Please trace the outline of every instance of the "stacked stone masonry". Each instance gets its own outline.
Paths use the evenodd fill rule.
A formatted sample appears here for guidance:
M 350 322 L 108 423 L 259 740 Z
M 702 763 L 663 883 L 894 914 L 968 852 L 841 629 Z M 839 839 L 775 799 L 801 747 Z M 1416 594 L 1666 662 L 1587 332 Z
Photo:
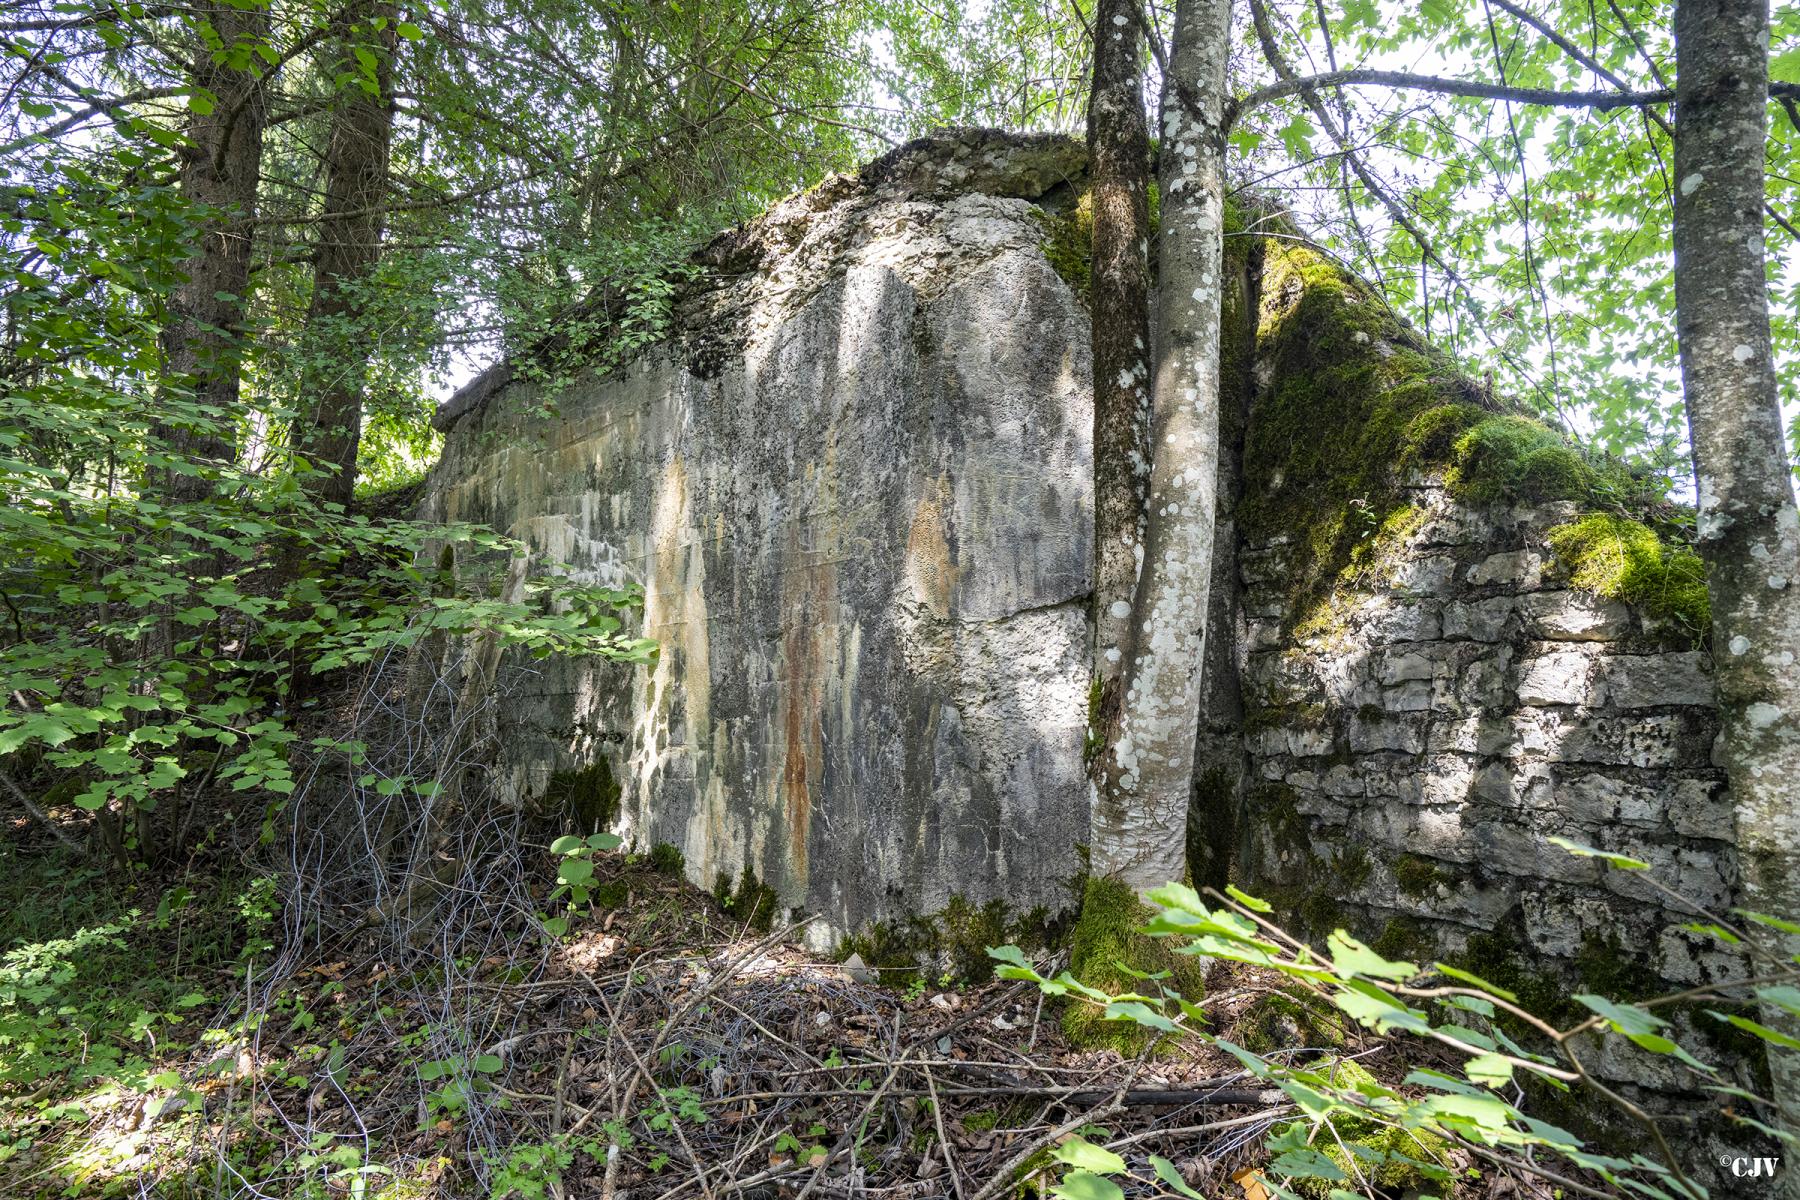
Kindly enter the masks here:
M 1548 967 L 1598 947 L 1642 961 L 1673 983 L 1696 982 L 1732 965 L 1678 926 L 1693 919 L 1637 873 L 1571 854 L 1548 840 L 1555 837 L 1645 860 L 1655 880 L 1718 912 L 1730 905 L 1735 884 L 1731 812 L 1710 754 L 1717 730 L 1707 654 L 1629 607 L 1565 587 L 1545 535 L 1577 514 L 1572 504 L 1478 508 L 1460 504 L 1440 484 L 1419 479 L 1411 500 L 1426 516 L 1402 544 L 1385 548 L 1376 582 L 1337 590 L 1316 613 L 1293 611 L 1289 547 L 1280 541 L 1241 550 L 1246 745 L 1252 776 L 1246 799 L 1246 884 L 1288 896 L 1296 908 L 1338 918 L 1403 950 L 1423 936 L 1451 954 L 1477 934 L 1512 929 Z

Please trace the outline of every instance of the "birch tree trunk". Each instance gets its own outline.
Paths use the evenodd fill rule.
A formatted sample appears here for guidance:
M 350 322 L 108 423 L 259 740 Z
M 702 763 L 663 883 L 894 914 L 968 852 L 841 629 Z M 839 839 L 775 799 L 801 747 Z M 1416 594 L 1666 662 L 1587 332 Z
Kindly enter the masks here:
M 1087 114 L 1092 225 L 1091 272 L 1094 426 L 1094 565 L 1091 733 L 1104 746 L 1116 736 L 1124 662 L 1143 535 L 1144 509 L 1149 477 L 1150 355 L 1148 245 L 1148 138 L 1143 103 L 1142 51 L 1135 0 L 1100 0 L 1094 15 L 1093 80 Z
M 394 114 L 390 87 L 392 57 L 396 44 L 395 7 L 385 2 L 366 5 L 345 44 L 337 71 L 355 74 L 358 80 L 345 86 L 333 115 L 326 155 L 326 184 L 305 337 L 308 350 L 291 444 L 322 474 L 307 476 L 303 485 L 316 499 L 348 505 L 355 483 L 370 350 L 374 337 L 365 319 L 369 306 L 365 287 L 379 259 Z M 360 70 L 352 49 L 360 46 L 376 53 L 372 81 Z M 374 28 L 376 19 L 384 21 L 379 33 Z
M 1186 814 L 1190 793 L 1212 564 L 1218 457 L 1226 79 L 1231 7 L 1228 0 L 1178 0 L 1161 105 L 1160 191 L 1161 195 L 1151 444 L 1153 459 L 1147 500 L 1143 562 L 1129 616 L 1120 719 L 1095 800 L 1091 847 L 1093 872 L 1143 890 L 1183 876 Z
M 1746 907 L 1788 919 L 1800 919 L 1800 529 L 1782 429 L 1771 346 L 1763 219 L 1769 16 L 1764 0 L 1680 0 L 1674 21 L 1677 58 L 1675 277 L 1679 345 L 1698 492 L 1698 548 L 1707 566 L 1717 691 L 1723 727 L 1720 746 L 1733 797 Z M 1775 1095 L 1789 1129 L 1800 1131 L 1800 1052 L 1768 1046 Z M 1784 1195 L 1800 1198 L 1800 1168 L 1786 1171 Z M 1800 1036 L 1792 1017 L 1778 1026 Z

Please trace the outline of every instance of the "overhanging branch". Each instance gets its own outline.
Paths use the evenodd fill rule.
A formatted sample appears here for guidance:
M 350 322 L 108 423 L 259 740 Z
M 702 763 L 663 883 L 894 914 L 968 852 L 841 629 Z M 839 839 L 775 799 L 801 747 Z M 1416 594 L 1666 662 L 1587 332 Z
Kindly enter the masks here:
M 1328 87 L 1375 86 L 1504 101 L 1545 107 L 1584 108 L 1599 111 L 1673 103 L 1676 93 L 1671 89 L 1637 92 L 1610 90 L 1577 91 L 1527 88 L 1403 72 L 1368 69 L 1349 69 L 1281 80 L 1240 97 L 1231 114 L 1233 120 L 1266 103 Z M 1770 97 L 1781 100 L 1800 98 L 1800 84 L 1771 83 Z

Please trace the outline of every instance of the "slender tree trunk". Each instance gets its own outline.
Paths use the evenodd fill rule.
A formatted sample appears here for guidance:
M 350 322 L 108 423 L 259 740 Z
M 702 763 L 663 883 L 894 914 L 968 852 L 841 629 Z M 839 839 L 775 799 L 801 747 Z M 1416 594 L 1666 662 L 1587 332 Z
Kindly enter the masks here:
M 1674 243 L 1679 343 L 1699 500 L 1698 548 L 1706 564 L 1712 610 L 1715 676 L 1723 727 L 1720 746 L 1733 797 L 1746 907 L 1789 919 L 1800 919 L 1800 526 L 1784 444 L 1771 346 L 1763 219 L 1769 16 L 1764 0 L 1681 0 L 1676 9 L 1677 86 Z M 1769 1046 L 1773 1083 L 1788 1129 L 1800 1131 L 1800 1052 Z M 1800 1198 L 1800 1169 L 1787 1169 L 1784 1194 Z M 1788 1018 L 1780 1026 L 1800 1035 L 1800 1023 Z
M 1144 511 L 1149 479 L 1150 351 L 1148 245 L 1148 136 L 1142 98 L 1142 52 L 1135 0 L 1101 0 L 1094 14 L 1093 80 L 1087 113 L 1092 223 L 1091 290 L 1093 368 L 1094 538 L 1093 647 L 1094 700 L 1090 717 L 1093 736 L 1108 745 L 1116 735 L 1127 639 L 1144 533 Z
M 319 473 L 305 478 L 303 488 L 318 500 L 348 505 L 354 490 L 372 334 L 368 326 L 368 281 L 379 260 L 394 114 L 390 87 L 397 12 L 392 4 L 372 3 L 361 10 L 343 42 L 336 73 L 354 73 L 357 79 L 343 87 L 332 120 L 326 155 L 326 183 L 305 339 L 308 348 L 291 444 Z M 356 47 L 374 51 L 377 58 L 373 81 L 363 72 L 353 52 Z
M 199 422 L 168 420 L 156 431 L 178 457 L 228 464 L 236 454 L 232 426 L 238 410 L 246 297 L 249 288 L 252 228 L 255 216 L 266 108 L 263 82 L 251 71 L 215 62 L 211 49 L 203 44 L 196 48 L 192 80 L 214 100 L 210 112 L 190 111 L 186 132 L 190 142 L 180 176 L 181 193 L 193 206 L 203 229 L 195 250 L 185 265 L 186 280 L 171 297 L 161 339 L 166 379 L 191 391 L 194 401 L 212 410 L 211 419 Z M 268 10 L 215 4 L 201 10 L 225 47 L 267 38 Z M 170 469 L 160 481 L 165 494 L 176 501 L 196 501 L 210 495 L 210 483 L 198 476 Z
M 1132 606 L 1119 725 L 1096 800 L 1092 836 L 1092 869 L 1140 890 L 1182 877 L 1212 563 L 1218 451 L 1226 82 L 1231 6 L 1228 0 L 1178 0 L 1161 106 L 1160 190 L 1161 198 L 1151 441 L 1154 457 L 1149 484 L 1143 561 Z

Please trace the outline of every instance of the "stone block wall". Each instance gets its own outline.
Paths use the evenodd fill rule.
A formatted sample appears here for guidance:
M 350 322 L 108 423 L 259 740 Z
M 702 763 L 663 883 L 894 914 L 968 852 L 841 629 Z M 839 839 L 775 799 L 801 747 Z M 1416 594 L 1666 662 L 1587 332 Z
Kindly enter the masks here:
M 1707 906 L 1729 907 L 1735 881 L 1730 810 L 1710 751 L 1717 728 L 1707 656 L 1676 630 L 1623 605 L 1569 587 L 1547 542 L 1549 530 L 1576 517 L 1574 504 L 1465 506 L 1439 481 L 1421 480 L 1409 490 L 1417 527 L 1379 550 L 1375 566 L 1302 613 L 1292 597 L 1291 547 L 1276 539 L 1242 547 L 1243 681 L 1249 778 L 1245 794 L 1245 877 L 1317 928 L 1342 920 L 1396 954 L 1461 952 L 1480 934 L 1510 933 L 1536 957 L 1570 963 L 1609 951 L 1644 957 L 1664 979 L 1686 983 L 1724 965 L 1674 927 L 1687 918 L 1641 876 L 1567 853 L 1548 839 L 1556 837 L 1646 860 L 1656 880 Z

